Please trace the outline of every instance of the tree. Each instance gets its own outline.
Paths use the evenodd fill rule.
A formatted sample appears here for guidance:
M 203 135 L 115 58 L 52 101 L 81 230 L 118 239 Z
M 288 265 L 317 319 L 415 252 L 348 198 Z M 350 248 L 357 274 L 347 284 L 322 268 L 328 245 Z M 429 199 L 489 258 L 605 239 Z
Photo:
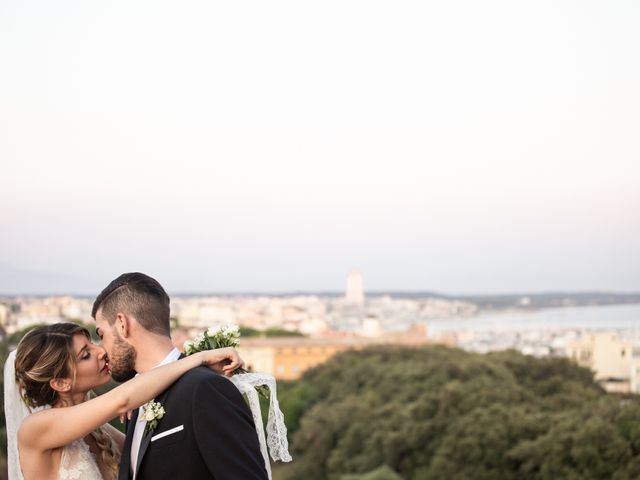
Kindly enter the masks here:
M 511 351 L 484 355 L 431 346 L 424 348 L 375 347 L 357 352 L 347 352 L 316 368 L 306 372 L 298 382 L 284 384 L 280 396 L 291 438 L 294 462 L 281 470 L 287 479 L 325 480 L 364 479 L 380 469 L 386 469 L 404 479 L 418 480 L 453 479 L 485 480 L 502 479 L 609 479 L 622 480 L 640 477 L 640 400 L 634 396 L 625 399 L 605 393 L 593 380 L 592 373 L 564 359 L 553 358 L 537 359 Z

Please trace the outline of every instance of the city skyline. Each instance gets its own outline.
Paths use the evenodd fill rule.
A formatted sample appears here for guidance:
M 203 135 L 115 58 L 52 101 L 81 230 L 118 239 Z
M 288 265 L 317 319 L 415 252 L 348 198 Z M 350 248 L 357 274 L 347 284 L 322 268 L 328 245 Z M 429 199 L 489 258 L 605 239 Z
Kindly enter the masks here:
M 640 6 L 630 1 L 607 3 L 543 1 L 533 4 L 462 0 L 455 3 L 335 1 L 310 4 L 288 1 L 271 3 L 151 2 L 92 4 L 75 0 L 24 2 L 7 0 L 0 7 L 0 291 L 96 293 L 123 271 L 142 271 L 156 277 L 170 292 L 343 291 L 346 274 L 356 266 L 365 274 L 364 291 L 431 291 L 459 294 L 559 291 L 640 291 L 640 116 L 640 63 L 631 60 L 640 41 Z
M 411 288 L 407 289 L 391 288 L 365 289 L 361 284 L 363 299 L 388 295 L 397 298 L 456 298 L 499 299 L 537 297 L 543 298 L 548 297 L 545 301 L 553 299 L 560 301 L 563 296 L 581 298 L 581 303 L 602 302 L 606 300 L 607 295 L 613 295 L 618 299 L 612 303 L 628 303 L 631 298 L 640 298 L 640 290 L 575 289 L 517 290 L 491 291 L 446 291 L 433 288 L 429 289 Z M 29 271 L 7 268 L 7 265 L 0 264 L 0 296 L 12 297 L 29 296 L 45 297 L 50 296 L 67 296 L 83 298 L 95 297 L 103 287 L 94 279 L 55 272 Z M 349 298 L 349 280 L 353 270 L 345 275 L 346 285 L 325 287 L 314 289 L 294 288 L 278 290 L 272 289 L 211 289 L 203 288 L 181 289 L 170 283 L 166 289 L 171 296 L 181 297 L 198 296 L 203 297 L 250 296 L 303 296 L 308 295 Z

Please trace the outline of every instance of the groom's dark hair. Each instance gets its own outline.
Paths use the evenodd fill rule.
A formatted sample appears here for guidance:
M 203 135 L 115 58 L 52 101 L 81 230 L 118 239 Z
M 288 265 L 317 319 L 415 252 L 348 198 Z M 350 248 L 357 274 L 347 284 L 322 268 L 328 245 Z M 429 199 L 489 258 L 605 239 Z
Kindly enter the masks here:
M 97 297 L 92 307 L 92 316 L 94 320 L 99 309 L 111 325 L 114 324 L 117 314 L 121 312 L 133 316 L 147 331 L 158 334 L 170 336 L 170 301 L 169 297 L 159 282 L 147 275 L 137 272 L 123 274 L 111 282 Z

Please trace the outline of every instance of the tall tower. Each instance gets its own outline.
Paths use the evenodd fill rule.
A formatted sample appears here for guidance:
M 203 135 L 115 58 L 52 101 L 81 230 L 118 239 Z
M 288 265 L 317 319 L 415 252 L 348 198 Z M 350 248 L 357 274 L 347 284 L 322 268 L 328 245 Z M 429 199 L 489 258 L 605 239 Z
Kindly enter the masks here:
M 362 275 L 359 270 L 355 269 L 348 274 L 347 278 L 346 291 L 345 295 L 346 303 L 350 305 L 361 306 L 364 304 L 364 298 L 363 279 Z

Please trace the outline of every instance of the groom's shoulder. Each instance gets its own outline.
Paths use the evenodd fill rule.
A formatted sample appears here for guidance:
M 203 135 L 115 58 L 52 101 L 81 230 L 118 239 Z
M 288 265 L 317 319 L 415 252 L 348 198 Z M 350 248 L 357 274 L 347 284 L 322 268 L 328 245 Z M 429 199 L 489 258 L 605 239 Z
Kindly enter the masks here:
M 187 402 L 197 404 L 200 402 L 220 401 L 225 400 L 235 404 L 243 403 L 242 398 L 240 393 L 233 383 L 227 378 L 214 372 L 206 367 L 196 367 L 183 375 L 171 388 L 173 401 L 182 402 Z
M 189 389 L 195 392 L 201 385 L 208 385 L 218 389 L 226 389 L 233 386 L 232 382 L 230 380 L 206 367 L 203 366 L 194 368 L 185 373 L 174 385 L 181 389 Z
M 217 373 L 206 367 L 201 366 L 192 369 L 183 374 L 179 381 L 181 383 L 198 383 L 204 381 L 212 381 L 216 382 L 220 380 L 226 380 L 225 378 Z

